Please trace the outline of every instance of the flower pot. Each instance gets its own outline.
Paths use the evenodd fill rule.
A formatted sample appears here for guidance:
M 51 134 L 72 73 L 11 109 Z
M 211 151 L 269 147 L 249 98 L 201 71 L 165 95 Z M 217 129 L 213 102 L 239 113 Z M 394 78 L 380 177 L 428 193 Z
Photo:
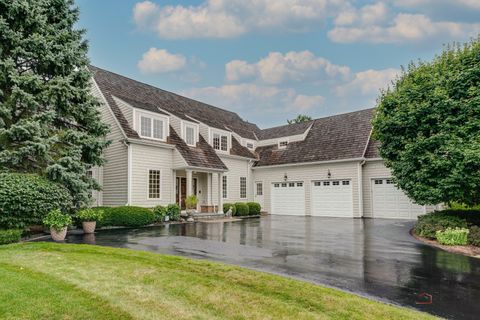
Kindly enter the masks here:
M 95 233 L 94 232 L 96 228 L 96 221 L 86 221 L 82 222 L 82 224 L 84 233 L 89 234 Z
M 164 221 L 167 222 L 169 221 L 169 216 L 167 216 L 169 215 L 165 216 Z
M 59 242 L 57 241 L 62 241 L 65 239 L 67 232 L 67 227 L 64 227 L 62 230 L 58 231 L 53 228 L 50 228 L 50 230 L 51 236 L 53 240 Z

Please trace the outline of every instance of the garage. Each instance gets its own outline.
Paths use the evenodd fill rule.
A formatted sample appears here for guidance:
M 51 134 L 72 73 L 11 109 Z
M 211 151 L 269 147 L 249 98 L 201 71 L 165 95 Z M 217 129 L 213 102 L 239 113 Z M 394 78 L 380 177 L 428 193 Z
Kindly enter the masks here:
M 419 215 L 424 213 L 424 207 L 413 203 L 405 194 L 404 192 L 396 187 L 392 179 L 388 178 L 383 178 L 381 179 L 372 179 L 372 188 L 373 216 L 376 218 L 391 218 L 410 219 L 414 219 Z
M 324 181 L 313 181 L 311 188 L 311 203 L 312 207 L 311 214 L 313 216 L 340 217 L 353 217 L 353 197 L 351 180 L 326 180 Z
M 296 182 L 278 182 L 272 184 L 272 205 L 271 203 L 272 212 L 270 213 L 277 215 L 305 215 L 305 190 L 304 183 L 300 181 Z

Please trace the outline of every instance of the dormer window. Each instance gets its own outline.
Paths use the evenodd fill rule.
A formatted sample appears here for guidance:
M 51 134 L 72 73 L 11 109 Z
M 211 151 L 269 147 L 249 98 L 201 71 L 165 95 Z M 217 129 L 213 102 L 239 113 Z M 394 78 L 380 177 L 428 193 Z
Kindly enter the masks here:
M 278 147 L 282 149 L 286 148 L 288 144 L 288 140 L 282 140 L 278 142 Z
M 255 149 L 254 148 L 254 143 L 251 141 L 247 141 L 246 143 L 246 147 L 251 150 Z
M 166 130 L 168 126 L 167 121 L 168 121 L 165 117 L 157 116 L 153 114 L 147 113 L 139 113 L 138 120 L 139 133 L 142 138 L 145 138 L 158 140 L 165 141 L 167 134 Z
M 213 134 L 213 142 L 212 140 L 213 147 L 215 150 L 226 151 L 228 150 L 228 137 L 226 134 L 214 133 Z
M 192 146 L 196 146 L 197 140 L 197 126 L 188 124 L 185 124 L 184 129 L 184 139 L 187 145 Z

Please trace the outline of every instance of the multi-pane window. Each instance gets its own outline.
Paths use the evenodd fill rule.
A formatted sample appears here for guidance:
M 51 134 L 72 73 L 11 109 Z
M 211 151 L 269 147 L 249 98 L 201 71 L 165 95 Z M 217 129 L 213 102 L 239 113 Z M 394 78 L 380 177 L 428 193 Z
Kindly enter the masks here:
M 251 142 L 247 142 L 246 145 L 247 148 L 250 149 L 254 149 L 254 144 Z
M 165 127 L 164 120 L 158 118 L 141 115 L 140 118 L 140 134 L 142 137 L 163 140 L 165 139 L 165 135 L 164 131 Z
M 348 180 L 344 180 L 343 182 L 342 180 L 342 185 L 350 185 L 350 181 Z
M 154 119 L 153 122 L 153 138 L 158 139 L 164 139 L 163 134 L 163 129 L 164 131 L 163 125 L 163 121 L 158 119 Z
M 146 137 L 151 137 L 151 118 L 143 116 L 141 116 L 141 136 Z
M 222 179 L 223 179 L 222 181 L 223 195 L 222 195 L 224 199 L 226 199 L 228 194 L 227 191 L 227 176 L 224 175 Z
M 284 140 L 286 141 L 280 141 L 278 145 L 280 149 L 281 148 L 286 148 L 288 144 L 288 141 Z
M 325 186 L 329 186 L 330 184 L 330 182 L 328 181 L 324 181 L 323 184 Z
M 223 151 L 227 151 L 228 149 L 228 137 L 226 135 L 222 135 L 221 138 L 221 150 Z
M 159 199 L 160 197 L 160 189 L 161 175 L 161 171 L 159 170 L 149 170 L 149 179 L 148 198 L 151 199 Z
M 240 177 L 240 199 L 241 197 L 243 199 L 247 197 L 247 184 L 246 177 Z
M 220 148 L 220 135 L 216 133 L 214 133 L 213 136 L 213 148 L 217 150 L 221 149 Z
M 195 128 L 192 126 L 186 126 L 185 131 L 185 140 L 188 145 L 195 145 Z
M 256 192 L 257 196 L 262 196 L 263 194 L 263 184 L 261 183 L 257 183 L 256 186 Z
M 373 182 L 375 182 L 375 184 L 383 184 L 383 180 L 377 179 Z
M 332 185 L 337 186 L 341 185 L 340 184 L 340 181 L 334 181 L 333 180 Z
M 215 150 L 228 151 L 228 137 L 229 136 L 218 133 L 213 133 L 213 138 L 212 143 L 213 147 Z
M 303 183 L 302 182 L 298 182 L 300 183 L 297 183 L 297 187 L 303 187 Z

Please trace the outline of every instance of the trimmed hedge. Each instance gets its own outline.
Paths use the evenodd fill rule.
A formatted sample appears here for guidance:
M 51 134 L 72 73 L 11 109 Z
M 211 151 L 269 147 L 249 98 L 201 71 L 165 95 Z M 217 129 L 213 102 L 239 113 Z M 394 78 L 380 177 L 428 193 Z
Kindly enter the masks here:
M 104 216 L 102 220 L 98 224 L 99 227 L 112 226 L 135 227 L 139 227 L 149 225 L 155 222 L 155 215 L 152 210 L 146 208 L 133 206 L 123 206 L 119 207 L 103 207 L 93 208 L 96 210 L 103 210 Z
M 261 211 L 261 205 L 259 203 L 255 202 L 248 202 L 247 204 L 249 208 L 249 215 L 259 215 Z
M 22 236 L 23 230 L 19 229 L 11 229 L 7 230 L 0 230 L 0 245 L 8 244 L 12 243 L 16 243 L 20 241 Z
M 480 247 L 480 227 L 478 226 L 472 226 L 471 228 L 470 226 L 468 237 L 468 243 L 472 245 Z
M 236 204 L 235 202 L 236 214 L 234 215 L 239 216 L 248 216 L 249 214 L 249 208 L 247 204 L 242 202 L 237 202 Z
M 235 216 L 236 214 L 236 207 L 234 203 L 224 203 L 223 206 L 223 212 L 226 213 L 227 213 L 229 209 L 230 210 L 231 207 L 232 209 L 232 216 Z
M 11 229 L 22 229 L 34 224 L 42 224 L 42 221 L 51 210 L 58 209 L 67 212 L 71 210 L 72 206 L 72 199 L 68 190 L 61 185 L 50 181 L 45 178 L 33 174 L 11 173 L 0 173 L 0 228 Z
M 474 226 L 480 226 L 480 211 L 472 209 L 464 209 L 460 210 L 449 209 L 441 211 L 437 211 L 424 215 L 418 217 L 418 220 L 415 226 L 415 233 L 420 236 L 431 239 L 436 239 L 436 232 L 445 230 L 448 228 L 467 228 Z

